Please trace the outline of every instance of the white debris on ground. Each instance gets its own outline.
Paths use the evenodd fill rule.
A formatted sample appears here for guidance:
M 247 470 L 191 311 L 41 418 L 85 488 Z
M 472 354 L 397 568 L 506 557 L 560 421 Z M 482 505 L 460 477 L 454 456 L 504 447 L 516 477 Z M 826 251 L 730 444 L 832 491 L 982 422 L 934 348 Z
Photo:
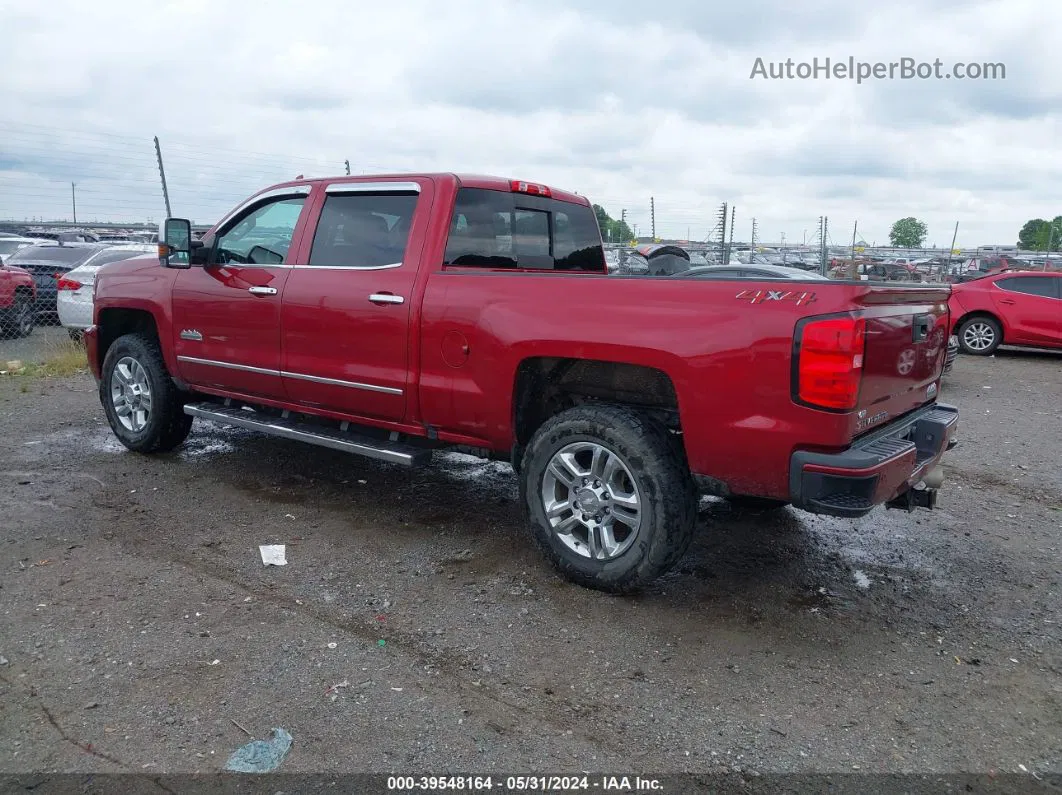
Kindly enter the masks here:
M 853 573 L 853 578 L 857 587 L 863 590 L 869 589 L 871 582 L 870 578 L 861 570 L 855 570 Z

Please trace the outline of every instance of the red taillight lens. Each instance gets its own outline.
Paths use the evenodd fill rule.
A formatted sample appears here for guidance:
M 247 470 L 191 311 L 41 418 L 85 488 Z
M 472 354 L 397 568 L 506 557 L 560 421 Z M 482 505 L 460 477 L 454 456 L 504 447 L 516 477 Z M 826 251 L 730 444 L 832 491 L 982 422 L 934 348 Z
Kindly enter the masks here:
M 551 197 L 551 192 L 548 186 L 516 180 L 512 180 L 510 184 L 512 192 L 518 192 L 533 195 L 537 195 L 545 197 Z
M 837 410 L 848 410 L 856 408 L 863 369 L 866 323 L 864 319 L 848 317 L 810 321 L 803 326 L 799 341 L 797 394 L 800 400 L 810 405 Z
M 75 291 L 79 289 L 83 286 L 82 283 L 64 276 L 59 276 L 57 283 L 57 289 L 61 291 L 64 290 Z

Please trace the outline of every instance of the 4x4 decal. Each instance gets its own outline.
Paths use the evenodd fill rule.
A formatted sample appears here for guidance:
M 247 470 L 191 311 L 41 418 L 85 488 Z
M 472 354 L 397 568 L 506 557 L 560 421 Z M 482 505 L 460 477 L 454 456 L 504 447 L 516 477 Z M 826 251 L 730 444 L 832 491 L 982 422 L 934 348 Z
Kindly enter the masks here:
M 746 289 L 738 293 L 735 297 L 740 300 L 746 300 L 753 304 L 760 304 L 766 301 L 793 301 L 797 305 L 804 305 L 817 301 L 815 292 L 756 289 L 758 290 Z

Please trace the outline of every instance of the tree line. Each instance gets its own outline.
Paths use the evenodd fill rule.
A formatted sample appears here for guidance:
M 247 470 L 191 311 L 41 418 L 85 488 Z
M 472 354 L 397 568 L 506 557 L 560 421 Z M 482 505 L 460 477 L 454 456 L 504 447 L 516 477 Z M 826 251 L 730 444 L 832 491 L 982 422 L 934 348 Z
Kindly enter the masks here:
M 1056 216 L 1053 220 L 1049 221 L 1040 218 L 1027 221 L 1019 232 L 1017 244 L 1020 249 L 1036 251 L 1052 251 L 1062 248 L 1062 216 Z
M 625 221 L 611 218 L 605 209 L 599 205 L 594 204 L 593 209 L 596 214 L 602 237 L 605 242 L 626 243 L 634 240 L 634 233 Z
M 1042 219 L 1032 219 L 1026 222 L 1019 232 L 1017 245 L 1021 250 L 1038 251 L 1054 251 L 1062 249 L 1062 214 L 1049 221 Z M 889 238 L 891 246 L 901 248 L 922 248 L 929 232 L 926 223 L 914 217 L 907 217 L 897 220 L 890 229 Z M 597 217 L 602 236 L 607 241 L 618 242 L 634 240 L 634 234 L 625 221 L 614 219 L 599 205 L 595 204 L 593 208 Z

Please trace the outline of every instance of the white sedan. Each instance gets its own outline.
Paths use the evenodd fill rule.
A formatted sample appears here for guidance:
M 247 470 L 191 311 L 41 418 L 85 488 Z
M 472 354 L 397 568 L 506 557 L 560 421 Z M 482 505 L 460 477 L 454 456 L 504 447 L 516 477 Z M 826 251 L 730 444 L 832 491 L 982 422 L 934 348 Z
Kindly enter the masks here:
M 59 278 L 57 284 L 57 305 L 60 322 L 74 340 L 80 339 L 83 331 L 93 324 L 93 287 L 96 274 L 102 265 L 158 251 L 157 246 L 142 244 L 112 246 L 102 249 L 81 265 L 71 270 Z

